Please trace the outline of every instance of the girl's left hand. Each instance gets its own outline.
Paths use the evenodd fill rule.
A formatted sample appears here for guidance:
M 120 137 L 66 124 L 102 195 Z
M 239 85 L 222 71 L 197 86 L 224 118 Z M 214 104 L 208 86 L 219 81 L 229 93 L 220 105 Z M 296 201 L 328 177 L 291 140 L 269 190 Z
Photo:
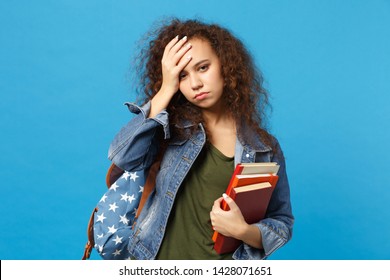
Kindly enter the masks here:
M 242 235 L 246 232 L 249 226 L 245 221 L 243 216 L 239 208 L 235 202 L 225 194 L 214 202 L 212 209 L 210 213 L 211 223 L 214 230 L 224 235 L 229 237 L 233 237 L 237 239 L 242 239 Z M 221 208 L 221 203 L 224 199 L 228 205 L 231 210 L 225 211 Z

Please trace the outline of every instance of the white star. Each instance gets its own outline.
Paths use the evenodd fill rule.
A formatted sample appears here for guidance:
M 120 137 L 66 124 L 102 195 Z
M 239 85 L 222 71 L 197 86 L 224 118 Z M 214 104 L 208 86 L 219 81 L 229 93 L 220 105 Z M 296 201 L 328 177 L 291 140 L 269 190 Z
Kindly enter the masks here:
M 139 176 L 138 177 L 137 172 L 133 172 L 135 173 L 130 173 L 130 179 L 132 179 L 135 183 L 136 180 Z
M 120 237 L 117 235 L 115 239 L 112 240 L 115 242 L 115 245 L 119 244 L 117 243 L 122 243 L 122 238 L 124 237 Z
M 99 235 L 97 235 L 97 239 L 99 239 L 103 237 L 103 233 Z
M 139 186 L 140 189 L 139 192 L 143 192 L 144 190 L 144 186 Z
M 104 219 L 106 219 L 106 217 L 104 215 L 104 213 L 100 214 L 102 215 L 97 215 L 98 219 L 97 218 L 97 222 L 101 221 L 99 222 L 103 223 Z
M 111 210 L 114 212 L 115 212 L 116 208 L 120 208 L 116 205 L 116 202 L 112 203 L 114 204 L 109 204 L 110 208 L 108 209 Z
M 101 202 L 105 202 L 105 201 L 107 197 L 105 194 L 104 194 L 100 201 Z
M 111 226 L 113 227 L 108 227 L 109 231 L 109 233 L 113 233 L 114 234 L 117 230 L 116 228 L 115 230 L 115 225 Z
M 110 189 L 111 189 L 116 192 L 116 190 L 119 186 L 118 187 L 117 182 L 115 182 L 115 183 L 111 185 Z
M 125 180 L 127 180 L 129 178 L 130 174 L 128 171 L 125 171 L 123 175 L 122 175 Z
M 96 245 L 95 248 L 96 246 L 99 253 L 100 251 L 100 254 L 103 250 L 103 246 L 101 245 Z
M 131 204 L 134 199 L 135 201 L 135 198 L 134 194 L 130 196 L 128 196 L 128 200 Z
M 120 254 L 121 252 L 122 251 L 117 249 L 114 253 L 111 253 L 115 256 L 121 255 Z
M 123 196 L 121 193 L 121 198 L 122 196 L 121 200 L 127 201 L 129 197 L 127 193 L 127 191 Z
M 126 225 L 127 225 L 129 221 L 126 217 L 126 215 L 122 215 L 124 216 L 120 215 L 120 222 L 121 222 Z

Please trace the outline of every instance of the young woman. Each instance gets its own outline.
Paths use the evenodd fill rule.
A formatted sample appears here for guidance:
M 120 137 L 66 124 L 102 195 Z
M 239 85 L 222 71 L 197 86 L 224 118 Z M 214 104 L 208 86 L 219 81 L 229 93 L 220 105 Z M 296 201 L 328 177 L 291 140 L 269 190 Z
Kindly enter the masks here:
M 130 172 L 148 168 L 155 162 L 157 157 L 161 157 L 160 168 L 157 175 L 155 188 L 144 207 L 134 228 L 122 229 L 119 246 L 126 249 L 126 256 L 133 259 L 264 259 L 291 239 L 293 220 L 289 189 L 283 154 L 277 140 L 266 131 L 264 121 L 265 110 L 268 103 L 267 93 L 262 86 L 262 79 L 244 45 L 226 29 L 214 24 L 208 24 L 193 20 L 183 21 L 175 19 L 157 29 L 155 33 L 149 34 L 150 42 L 141 53 L 140 62 L 141 84 L 145 98 L 141 106 L 127 103 L 129 110 L 137 115 L 116 135 L 109 149 L 109 159 L 119 167 Z M 274 191 L 266 214 L 266 218 L 254 224 L 247 224 L 235 202 L 224 194 L 237 162 L 274 161 L 280 165 L 278 183 Z M 231 236 L 244 242 L 235 252 L 219 255 L 213 248 L 212 234 L 214 230 L 226 236 Z M 107 242 L 108 246 L 99 250 L 103 258 L 115 258 L 118 254 L 112 253 L 117 242 Z M 223 211 L 220 206 L 224 198 L 231 210 Z

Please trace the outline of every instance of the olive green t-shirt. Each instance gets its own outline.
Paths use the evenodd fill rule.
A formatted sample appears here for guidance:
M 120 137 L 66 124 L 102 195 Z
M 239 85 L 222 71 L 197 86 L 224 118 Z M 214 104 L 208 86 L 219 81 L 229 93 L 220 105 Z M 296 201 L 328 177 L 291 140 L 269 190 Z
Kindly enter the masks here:
M 213 232 L 210 220 L 210 214 L 214 201 L 224 193 L 228 185 L 234 169 L 234 158 L 228 157 L 223 154 L 210 144 L 205 146 L 193 165 L 178 191 L 173 208 L 171 212 L 162 244 L 156 258 L 159 259 L 182 259 L 186 260 L 195 259 L 232 259 L 232 253 L 218 255 L 213 248 L 214 243 L 212 239 Z

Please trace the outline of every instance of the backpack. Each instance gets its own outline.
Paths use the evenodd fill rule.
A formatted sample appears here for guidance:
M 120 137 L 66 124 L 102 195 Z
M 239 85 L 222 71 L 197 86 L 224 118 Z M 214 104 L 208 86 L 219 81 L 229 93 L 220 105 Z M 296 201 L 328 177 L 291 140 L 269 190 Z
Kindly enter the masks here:
M 138 217 L 141 212 L 145 202 L 154 188 L 155 183 L 155 179 L 160 166 L 160 159 L 151 166 L 147 174 L 143 188 L 143 192 L 138 192 L 135 200 L 139 202 L 136 213 L 130 213 L 132 216 L 130 220 L 132 221 L 132 226 L 133 228 Z M 88 240 L 85 245 L 84 252 L 82 259 L 83 260 L 89 259 L 91 254 L 92 249 L 95 247 L 94 233 L 95 219 L 95 213 L 99 211 L 99 207 L 95 207 L 93 210 L 88 223 L 87 230 L 87 236 Z M 107 172 L 106 177 L 106 184 L 109 190 L 119 179 L 123 177 L 126 172 L 114 164 L 111 164 Z

